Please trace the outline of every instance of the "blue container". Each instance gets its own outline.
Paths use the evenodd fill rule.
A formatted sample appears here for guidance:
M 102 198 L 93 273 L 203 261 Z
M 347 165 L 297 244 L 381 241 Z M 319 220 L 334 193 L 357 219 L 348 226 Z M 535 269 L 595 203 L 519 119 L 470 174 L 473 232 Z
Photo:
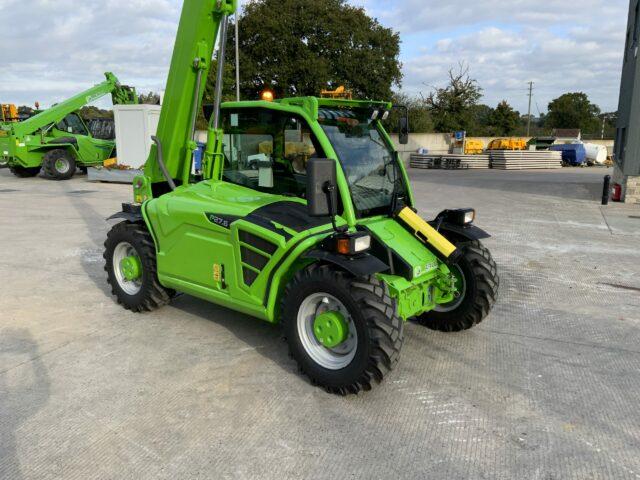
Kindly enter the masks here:
M 550 150 L 562 152 L 562 159 L 564 163 L 574 166 L 578 166 L 583 165 L 586 161 L 586 151 L 584 145 L 580 144 L 565 144 L 561 145 L 551 145 Z
M 198 148 L 194 151 L 194 160 L 195 168 L 196 172 L 200 172 L 202 169 L 202 162 L 206 145 L 206 144 L 201 142 L 197 142 L 197 144 Z

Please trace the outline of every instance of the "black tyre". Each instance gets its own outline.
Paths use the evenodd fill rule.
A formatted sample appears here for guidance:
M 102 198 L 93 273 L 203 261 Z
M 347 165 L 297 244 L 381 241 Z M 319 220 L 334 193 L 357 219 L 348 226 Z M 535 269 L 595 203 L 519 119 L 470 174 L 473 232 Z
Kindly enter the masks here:
M 126 308 L 135 312 L 151 311 L 167 304 L 170 300 L 172 291 L 165 289 L 159 282 L 157 275 L 157 268 L 155 250 L 153 239 L 144 225 L 122 222 L 115 225 L 108 234 L 104 246 L 105 271 L 108 275 L 108 282 L 112 288 L 112 294 L 116 296 L 118 302 Z
M 499 285 L 499 278 L 496 264 L 489 251 L 478 241 L 457 243 L 457 247 L 461 250 L 463 255 L 458 263 L 452 267 L 452 271 L 457 277 L 461 295 L 449 304 L 441 305 L 434 310 L 421 315 L 417 318 L 418 322 L 430 329 L 447 332 L 453 332 L 469 329 L 483 321 L 490 312 L 497 298 Z
M 47 152 L 43 159 L 43 167 L 46 174 L 50 177 L 56 180 L 68 180 L 75 174 L 76 168 L 76 161 L 70 153 L 63 149 L 55 149 Z
M 24 167 L 16 165 L 17 166 L 10 166 L 9 169 L 16 177 L 21 178 L 29 178 L 37 176 L 41 172 L 41 167 Z
M 313 383 L 323 387 L 329 392 L 343 395 L 371 389 L 373 384 L 381 382 L 386 374 L 397 364 L 404 339 L 403 322 L 397 314 L 396 302 L 389 295 L 387 287 L 374 277 L 357 279 L 344 272 L 327 265 L 312 265 L 296 274 L 287 286 L 282 301 L 282 318 L 285 335 L 292 356 Z M 324 327 L 317 322 L 327 315 L 341 317 L 345 330 L 341 338 L 332 339 L 337 345 L 327 346 L 329 336 L 323 341 L 319 340 L 316 329 Z

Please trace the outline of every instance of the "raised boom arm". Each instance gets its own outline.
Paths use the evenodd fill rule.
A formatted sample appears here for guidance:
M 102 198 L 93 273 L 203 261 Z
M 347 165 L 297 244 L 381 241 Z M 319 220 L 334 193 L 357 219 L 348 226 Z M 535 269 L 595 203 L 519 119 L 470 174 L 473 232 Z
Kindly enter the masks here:
M 194 136 L 197 116 L 201 106 L 204 93 L 204 85 L 209 73 L 215 45 L 221 30 L 226 31 L 227 17 L 236 11 L 236 0 L 185 0 L 181 16 L 168 77 L 159 123 L 155 140 L 160 146 L 153 145 L 145 167 L 145 180 L 155 186 L 154 191 L 156 195 L 167 190 L 160 185 L 172 184 L 179 185 L 189 183 L 193 152 L 197 147 Z M 168 175 L 173 181 L 168 183 L 157 159 L 159 149 Z M 224 39 L 220 39 L 222 51 Z
M 98 99 L 108 94 L 112 95 L 113 104 L 133 104 L 137 103 L 137 96 L 134 88 L 121 85 L 118 79 L 113 73 L 107 72 L 105 81 L 70 98 L 57 104 L 46 110 L 22 122 L 12 124 L 12 128 L 15 135 L 19 137 L 36 133 L 39 130 L 62 120 L 69 114 Z

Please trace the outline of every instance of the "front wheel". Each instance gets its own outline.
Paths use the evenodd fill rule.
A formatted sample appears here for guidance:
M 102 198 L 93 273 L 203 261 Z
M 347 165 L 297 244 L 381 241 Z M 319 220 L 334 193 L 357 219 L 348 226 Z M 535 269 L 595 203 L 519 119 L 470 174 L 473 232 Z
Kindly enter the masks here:
M 76 168 L 76 161 L 70 153 L 63 149 L 55 149 L 47 152 L 43 159 L 43 165 L 45 173 L 52 178 L 56 180 L 68 180 L 75 174 Z
M 287 286 L 282 302 L 282 318 L 285 334 L 292 356 L 313 383 L 323 387 L 329 392 L 343 395 L 371 389 L 373 384 L 381 382 L 383 378 L 397 363 L 404 338 L 402 321 L 397 314 L 397 308 L 385 285 L 374 277 L 357 279 L 342 271 L 327 265 L 312 265 L 296 274 Z
M 108 277 L 108 282 L 112 288 L 112 294 L 116 296 L 118 302 L 126 308 L 135 312 L 152 311 L 168 303 L 171 297 L 171 291 L 164 288 L 159 282 L 157 275 L 157 269 L 155 247 L 151 236 L 144 225 L 122 222 L 113 227 L 107 236 L 104 253 L 105 267 Z
M 493 307 L 497 298 L 499 283 L 499 278 L 496 264 L 487 248 L 478 241 L 459 242 L 456 246 L 462 251 L 462 256 L 458 263 L 450 267 L 452 272 L 456 278 L 456 284 L 459 294 L 453 301 L 447 304 L 437 306 L 434 310 L 427 312 L 417 317 L 418 322 L 430 329 L 447 332 L 460 331 L 470 329 L 484 320 Z

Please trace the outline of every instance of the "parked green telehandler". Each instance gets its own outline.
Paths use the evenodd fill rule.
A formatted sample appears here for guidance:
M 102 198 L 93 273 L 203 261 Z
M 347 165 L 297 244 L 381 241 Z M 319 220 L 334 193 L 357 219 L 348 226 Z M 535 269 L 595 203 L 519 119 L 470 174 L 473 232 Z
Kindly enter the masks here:
M 108 94 L 112 95 L 113 104 L 137 104 L 137 95 L 133 88 L 121 85 L 113 73 L 106 73 L 105 81 L 25 120 L 20 122 L 0 124 L 0 164 L 7 166 L 18 178 L 35 177 L 43 169 L 50 178 L 57 180 L 67 180 L 73 176 L 77 167 L 84 168 L 94 165 L 99 165 L 114 154 L 115 141 L 94 138 L 76 110 Z
M 430 223 L 417 216 L 407 174 L 381 122 L 392 107 L 389 103 L 304 97 L 278 100 L 220 103 L 227 19 L 236 9 L 236 0 L 187 0 L 184 4 L 158 129 L 143 175 L 133 181 L 134 200 L 111 218 L 122 220 L 109 231 L 105 244 L 105 269 L 114 295 L 124 307 L 136 312 L 150 311 L 167 304 L 177 292 L 183 292 L 273 323 L 281 323 L 292 355 L 312 382 L 334 393 L 345 394 L 371 389 L 397 364 L 404 339 L 404 322 L 412 318 L 429 328 L 444 331 L 458 331 L 475 326 L 489 314 L 497 297 L 499 281 L 494 261 L 480 240 L 489 235 L 474 225 L 474 209 L 446 210 Z M 219 42 L 216 96 L 210 113 L 208 135 L 201 174 L 193 173 L 195 123 L 217 36 Z

